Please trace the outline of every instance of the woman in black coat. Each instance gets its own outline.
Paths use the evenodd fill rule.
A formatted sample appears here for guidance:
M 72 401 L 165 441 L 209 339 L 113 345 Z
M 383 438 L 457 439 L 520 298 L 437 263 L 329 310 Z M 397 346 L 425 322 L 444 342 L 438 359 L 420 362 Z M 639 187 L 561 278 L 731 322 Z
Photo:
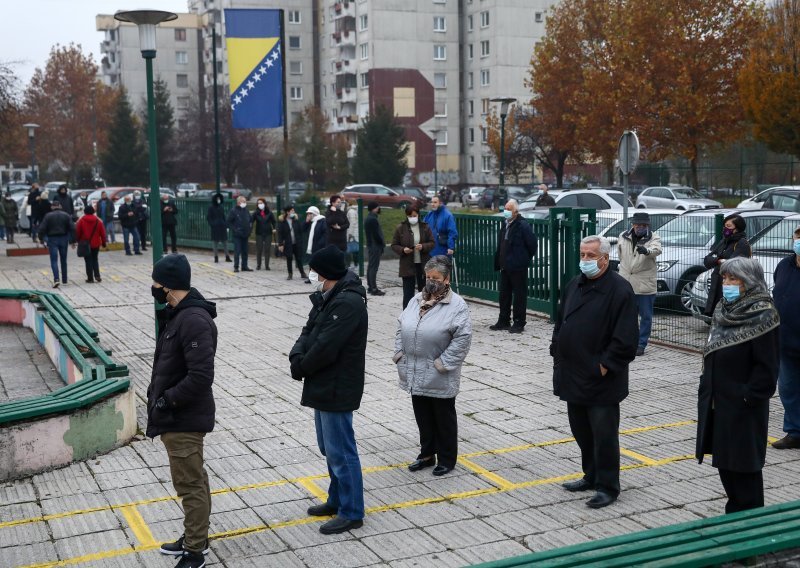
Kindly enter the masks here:
M 705 454 L 712 454 L 712 466 L 717 468 L 728 499 L 726 513 L 761 507 L 764 503 L 762 469 L 765 462 L 769 416 L 769 402 L 776 389 L 779 364 L 778 314 L 763 277 L 763 269 L 757 260 L 745 258 L 735 258 L 725 262 L 720 268 L 724 297 L 715 311 L 707 345 L 704 350 L 704 361 L 698 396 L 698 426 L 696 457 L 701 464 Z
M 306 279 L 303 263 L 302 243 L 303 227 L 292 205 L 284 207 L 284 213 L 279 219 L 278 230 L 278 243 L 279 253 L 285 255 L 287 263 L 288 280 L 293 279 L 292 264 L 294 259 L 301 278 Z
M 267 204 L 265 199 L 259 198 L 257 201 L 257 208 L 251 215 L 252 222 L 255 227 L 256 241 L 257 270 L 260 270 L 262 266 L 262 255 L 264 258 L 265 266 L 265 270 L 270 270 L 269 264 L 271 251 L 273 231 L 275 230 L 277 222 L 274 215 Z
M 704 264 L 707 269 L 714 269 L 711 276 L 710 288 L 704 312 L 706 316 L 712 316 L 715 308 L 722 296 L 722 285 L 719 271 L 721 266 L 726 260 L 737 257 L 752 257 L 752 250 L 745 233 L 746 220 L 737 214 L 732 214 L 724 219 L 723 239 L 716 244 L 704 260 Z
M 233 262 L 229 254 L 226 215 L 223 206 L 223 196 L 218 193 L 212 197 L 212 201 L 207 211 L 207 221 L 211 230 L 211 238 L 213 245 L 215 263 L 219 262 L 218 254 L 219 248 L 218 244 L 224 244 L 225 258 L 227 262 Z

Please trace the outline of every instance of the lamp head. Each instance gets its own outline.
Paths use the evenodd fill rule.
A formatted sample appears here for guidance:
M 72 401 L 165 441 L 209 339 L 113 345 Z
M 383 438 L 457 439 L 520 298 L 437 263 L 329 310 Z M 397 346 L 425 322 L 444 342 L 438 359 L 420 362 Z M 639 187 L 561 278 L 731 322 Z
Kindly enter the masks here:
M 493 102 L 497 102 L 500 103 L 500 113 L 501 117 L 507 117 L 508 113 L 509 106 L 514 103 L 518 99 L 511 97 L 502 97 L 498 98 L 489 99 Z
M 33 138 L 35 135 L 35 129 L 39 127 L 39 125 L 34 123 L 27 123 L 23 125 L 23 128 L 26 128 L 28 133 L 29 138 Z
M 177 14 L 170 12 L 155 10 L 132 10 L 130 11 L 120 11 L 114 14 L 114 18 L 119 21 L 135 24 L 139 30 L 140 49 L 142 53 L 143 57 L 155 57 L 156 47 L 156 25 L 166 21 L 171 21 L 177 19 Z

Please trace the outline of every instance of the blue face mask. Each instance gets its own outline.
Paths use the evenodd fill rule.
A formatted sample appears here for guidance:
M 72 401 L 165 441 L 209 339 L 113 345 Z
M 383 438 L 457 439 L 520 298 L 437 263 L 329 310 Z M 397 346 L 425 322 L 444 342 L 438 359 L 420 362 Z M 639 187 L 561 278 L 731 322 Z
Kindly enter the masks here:
M 796 255 L 800 256 L 800 239 L 796 240 L 794 240 L 793 245 L 793 249 Z
M 583 274 L 590 278 L 596 276 L 600 271 L 597 260 L 588 260 L 584 261 L 579 261 L 579 268 Z
M 722 285 L 722 291 L 724 299 L 728 302 L 732 302 L 736 300 L 740 297 L 740 290 L 738 285 Z
M 503 213 L 503 217 L 506 219 L 511 219 L 512 217 L 512 211 L 508 210 L 504 210 Z

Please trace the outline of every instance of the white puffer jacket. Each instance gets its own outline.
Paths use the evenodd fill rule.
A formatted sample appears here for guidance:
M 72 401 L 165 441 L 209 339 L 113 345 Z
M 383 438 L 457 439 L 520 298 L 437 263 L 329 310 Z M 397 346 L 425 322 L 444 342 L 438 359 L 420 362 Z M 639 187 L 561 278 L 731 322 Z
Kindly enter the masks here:
M 657 263 L 656 259 L 662 252 L 660 237 L 655 233 L 649 232 L 649 237 L 639 238 L 635 247 L 632 238 L 632 231 L 630 230 L 621 234 L 618 241 L 618 250 L 620 262 L 619 267 L 619 272 L 631 285 L 636 295 L 653 295 L 657 293 Z M 638 245 L 646 248 L 649 254 L 645 255 L 640 253 L 635 249 Z

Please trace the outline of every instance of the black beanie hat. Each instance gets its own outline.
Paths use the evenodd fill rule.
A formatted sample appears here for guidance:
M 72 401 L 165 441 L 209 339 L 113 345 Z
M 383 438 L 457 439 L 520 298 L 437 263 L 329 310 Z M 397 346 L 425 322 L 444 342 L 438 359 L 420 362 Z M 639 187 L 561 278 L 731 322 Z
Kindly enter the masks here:
M 84 214 L 89 215 L 91 215 L 95 213 L 95 210 L 93 206 L 89 205 L 87 205 L 84 209 Z
M 726 217 L 723 222 L 732 221 L 738 232 L 743 232 L 746 228 L 746 223 L 745 219 L 738 214 L 733 214 Z
M 165 256 L 154 265 L 152 275 L 153 281 L 159 283 L 164 287 L 171 290 L 189 290 L 191 287 L 191 269 L 188 261 L 185 255 L 181 254 L 170 254 Z
M 378 208 L 379 206 L 378 202 L 372 201 L 368 203 L 367 208 L 370 212 Z
M 334 280 L 338 280 L 345 276 L 347 272 L 344 255 L 339 248 L 334 245 L 328 245 L 328 246 L 314 253 L 309 260 L 309 266 L 324 279 Z

